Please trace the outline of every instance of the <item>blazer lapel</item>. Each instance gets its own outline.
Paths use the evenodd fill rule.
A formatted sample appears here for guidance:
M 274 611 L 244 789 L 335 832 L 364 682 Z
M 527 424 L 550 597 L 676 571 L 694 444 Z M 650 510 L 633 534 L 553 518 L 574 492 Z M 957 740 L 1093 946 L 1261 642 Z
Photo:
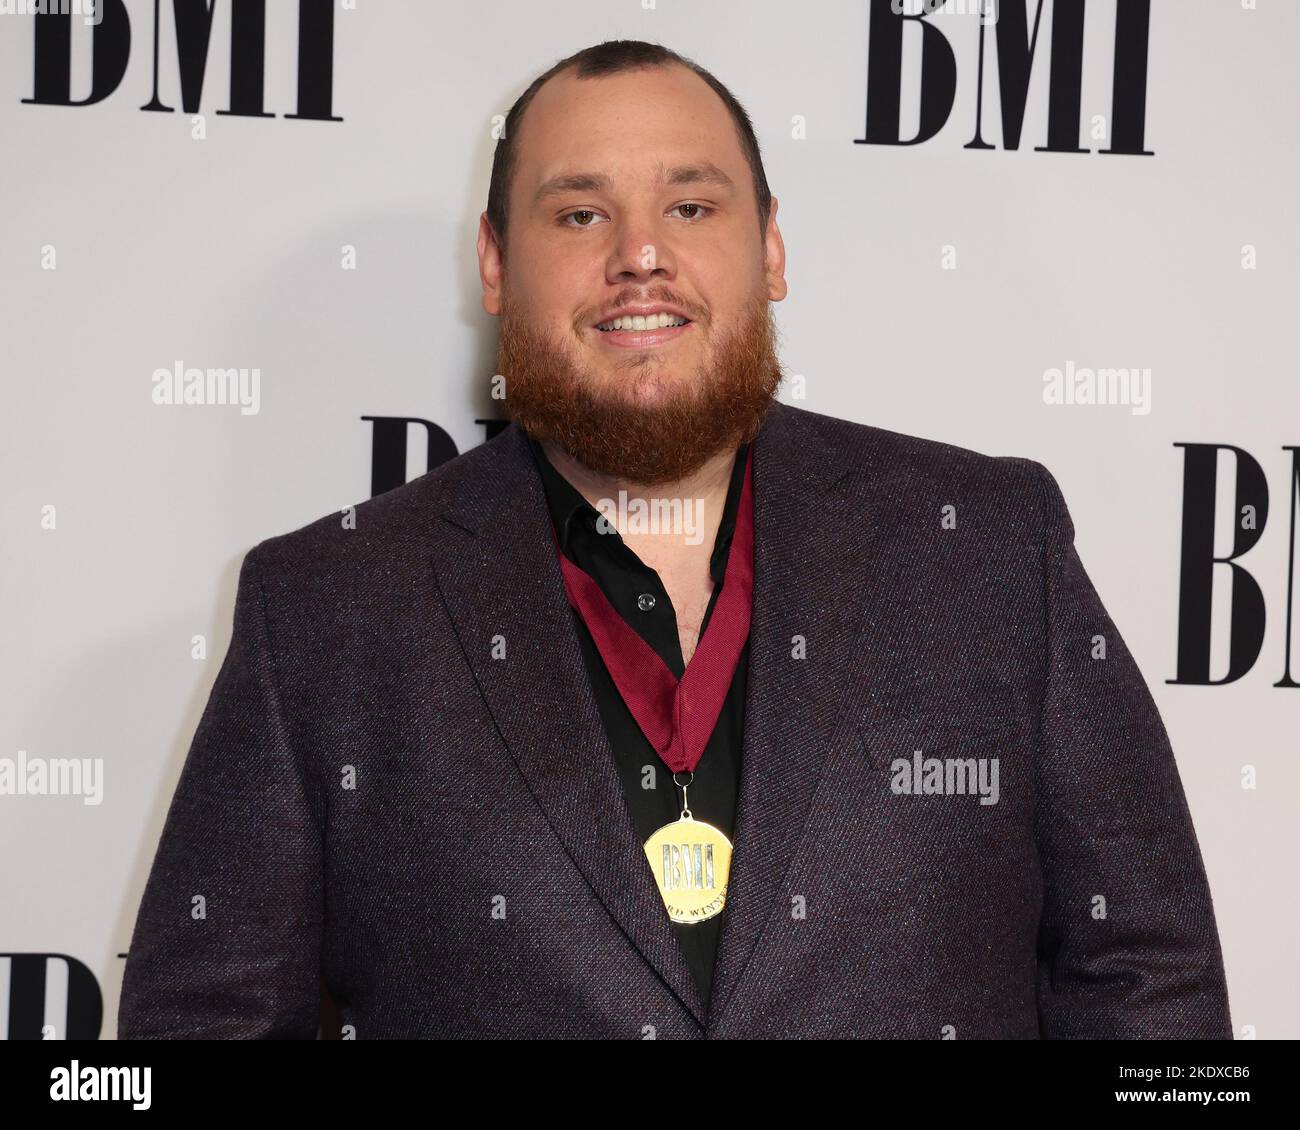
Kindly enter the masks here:
M 732 868 L 714 975 L 708 1030 L 716 1030 L 759 943 L 764 927 L 775 914 L 790 913 L 786 877 L 797 854 L 823 764 L 838 735 L 853 731 L 841 727 L 845 687 L 854 668 L 854 643 L 865 606 L 863 546 L 870 536 L 870 516 L 855 512 L 849 492 L 842 489 L 851 467 L 812 430 L 808 416 L 783 404 L 770 410 L 754 448 L 755 574 L 749 672 Z M 807 656 L 795 658 L 800 637 Z
M 674 936 L 633 823 L 590 685 L 561 578 L 543 486 L 522 431 L 513 422 L 494 440 L 468 455 L 434 541 L 433 565 L 441 595 L 487 705 L 525 781 L 566 852 L 629 939 L 702 1026 L 706 1022 L 705 1006 L 683 952 Z M 504 645 L 504 658 L 493 658 L 494 647 Z

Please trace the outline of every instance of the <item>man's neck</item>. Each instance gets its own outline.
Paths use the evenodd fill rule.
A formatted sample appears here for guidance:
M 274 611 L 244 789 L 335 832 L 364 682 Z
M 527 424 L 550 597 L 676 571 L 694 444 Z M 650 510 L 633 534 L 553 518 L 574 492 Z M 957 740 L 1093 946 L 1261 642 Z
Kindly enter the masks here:
M 540 444 L 549 460 L 588 502 L 607 515 L 627 545 L 651 568 L 671 567 L 687 560 L 701 560 L 706 571 L 728 494 L 738 446 L 728 446 L 707 460 L 697 471 L 682 480 L 649 487 L 622 478 L 599 474 L 550 442 Z M 673 521 L 651 521 L 652 515 Z

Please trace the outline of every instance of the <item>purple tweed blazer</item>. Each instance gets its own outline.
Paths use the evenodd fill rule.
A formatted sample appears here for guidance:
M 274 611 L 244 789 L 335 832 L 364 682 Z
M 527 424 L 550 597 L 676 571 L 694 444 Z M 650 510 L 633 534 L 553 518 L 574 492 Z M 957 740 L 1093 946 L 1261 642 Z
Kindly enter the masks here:
M 335 514 L 256 545 L 242 561 L 231 641 L 173 796 L 131 940 L 118 1019 L 120 1038 L 316 1038 L 323 981 L 351 1038 L 1232 1038 L 1223 964 L 1205 871 L 1168 737 L 1143 677 L 1085 573 L 1059 485 L 1041 463 L 973 451 L 777 405 L 754 443 L 755 591 L 735 852 L 711 1002 L 702 1001 L 653 883 L 591 692 L 559 572 L 539 475 L 518 427 L 355 509 L 355 529 Z M 961 791 L 961 768 L 997 764 L 997 796 Z

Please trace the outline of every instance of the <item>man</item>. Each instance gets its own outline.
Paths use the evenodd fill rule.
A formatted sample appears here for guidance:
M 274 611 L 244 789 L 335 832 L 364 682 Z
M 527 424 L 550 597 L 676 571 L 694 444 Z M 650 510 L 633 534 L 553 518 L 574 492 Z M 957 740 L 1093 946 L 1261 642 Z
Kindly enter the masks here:
M 783 244 L 749 117 L 716 79 L 660 46 L 615 41 L 578 53 L 535 81 L 509 114 L 477 243 L 485 309 L 502 317 L 499 369 L 513 422 L 489 443 L 357 508 L 355 530 L 330 517 L 258 545 L 243 561 L 232 641 L 173 800 L 126 963 L 121 1036 L 314 1037 L 322 980 L 350 1037 L 604 1037 L 1231 1038 L 1223 966 L 1204 869 L 1168 739 L 1144 681 L 1080 563 L 1061 490 L 1045 468 L 801 411 L 773 400 L 780 379 L 769 305 L 785 296 Z

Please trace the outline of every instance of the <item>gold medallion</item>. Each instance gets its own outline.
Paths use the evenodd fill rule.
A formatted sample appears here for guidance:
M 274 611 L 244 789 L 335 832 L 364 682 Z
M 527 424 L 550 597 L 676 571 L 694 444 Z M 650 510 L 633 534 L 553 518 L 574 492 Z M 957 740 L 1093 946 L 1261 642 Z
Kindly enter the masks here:
M 732 850 L 732 843 L 721 830 L 707 823 L 694 820 L 687 808 L 679 820 L 659 828 L 645 843 L 644 847 L 658 887 L 670 917 L 675 923 L 693 924 L 713 917 L 722 911 L 725 901 Z

